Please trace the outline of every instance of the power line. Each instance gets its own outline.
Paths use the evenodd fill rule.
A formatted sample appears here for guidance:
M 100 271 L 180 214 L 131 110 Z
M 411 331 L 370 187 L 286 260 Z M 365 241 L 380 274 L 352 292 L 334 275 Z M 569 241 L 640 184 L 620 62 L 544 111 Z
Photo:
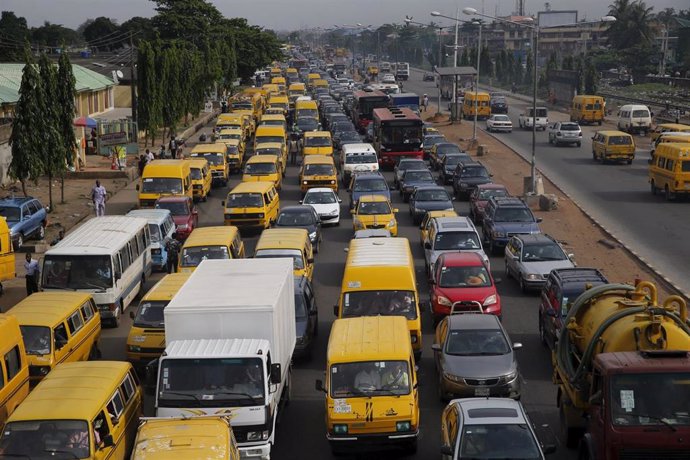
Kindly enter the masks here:
M 88 47 L 100 47 L 107 46 L 114 43 L 121 43 L 130 36 L 135 36 L 141 33 L 141 31 L 131 32 L 127 31 L 115 37 L 108 38 L 104 37 L 102 39 L 91 41 L 93 42 L 87 42 Z
M 96 38 L 90 41 L 86 41 L 86 44 L 93 44 L 93 43 L 101 41 L 113 35 L 124 33 L 119 29 L 112 32 L 101 37 Z

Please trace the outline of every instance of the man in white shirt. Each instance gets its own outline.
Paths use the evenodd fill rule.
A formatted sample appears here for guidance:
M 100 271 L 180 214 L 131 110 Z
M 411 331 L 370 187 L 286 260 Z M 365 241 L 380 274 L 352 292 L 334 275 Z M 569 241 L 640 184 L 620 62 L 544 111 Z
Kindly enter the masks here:
M 381 379 L 379 374 L 376 368 L 372 366 L 367 366 L 368 368 L 363 369 L 356 375 L 354 385 L 355 388 L 363 391 L 372 390 L 381 387 Z

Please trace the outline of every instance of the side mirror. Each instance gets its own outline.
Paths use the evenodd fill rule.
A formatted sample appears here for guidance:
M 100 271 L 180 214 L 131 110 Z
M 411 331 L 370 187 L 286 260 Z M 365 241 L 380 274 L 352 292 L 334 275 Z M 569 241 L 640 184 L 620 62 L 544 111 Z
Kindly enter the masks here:
M 122 275 L 122 273 L 118 271 L 117 270 L 114 274 L 115 279 L 116 281 L 120 279 L 121 279 Z
M 198 211 L 196 208 L 192 210 L 192 215 L 196 216 L 198 215 Z
M 440 450 L 442 455 L 453 456 L 454 453 L 452 448 L 450 446 L 446 445 L 442 445 Z
M 326 391 L 323 385 L 323 381 L 319 379 L 318 378 L 315 382 L 315 390 L 318 391 L 325 393 L 326 393 Z
M 592 395 L 589 399 L 589 403 L 593 405 L 599 405 L 601 404 L 603 400 L 603 396 L 601 391 L 598 391 Z
M 442 349 L 440 344 L 436 343 L 434 343 L 431 348 L 432 348 L 433 351 L 438 351 L 439 353 Z
M 512 346 L 513 350 L 517 350 L 522 348 L 522 343 L 518 342 L 512 344 L 514 345 Z
M 135 189 L 137 192 L 138 190 L 139 192 L 140 188 L 139 184 L 136 184 Z
M 133 320 L 134 320 L 136 315 L 134 311 L 130 311 L 129 313 L 129 317 Z
M 270 383 L 274 384 L 278 384 L 281 382 L 282 376 L 282 371 L 281 364 L 279 363 L 274 363 L 271 365 L 270 372 Z
M 340 198 L 337 199 L 338 203 L 342 203 L 342 199 Z
M 425 242 L 424 244 L 424 248 L 427 249 L 431 250 L 432 249 L 431 244 L 430 242 Z
M 543 446 L 542 447 L 542 451 L 545 455 L 549 455 L 555 453 L 557 449 L 556 445 L 554 444 L 548 444 Z
M 303 204 L 303 200 L 299 200 L 298 202 L 299 204 Z
M 314 258 L 312 257 L 310 258 L 308 258 L 307 262 L 310 263 L 314 263 Z
M 394 213 L 398 213 L 399 211 L 399 209 L 397 208 L 395 208 L 391 211 Z
M 540 223 L 544 220 L 540 217 L 538 217 L 537 219 L 536 217 L 536 222 L 539 223 Z
M 350 214 L 354 215 L 356 212 L 356 210 L 355 209 L 351 209 L 350 212 Z
M 338 317 L 339 315 L 339 305 L 337 304 L 333 306 L 333 312 L 334 316 Z
M 569 253 L 568 255 L 567 253 L 567 257 L 572 260 L 573 258 L 574 260 L 575 256 L 573 253 Z
M 114 442 L 113 438 L 111 434 L 105 435 L 102 441 L 104 449 L 105 448 L 112 447 L 115 445 Z

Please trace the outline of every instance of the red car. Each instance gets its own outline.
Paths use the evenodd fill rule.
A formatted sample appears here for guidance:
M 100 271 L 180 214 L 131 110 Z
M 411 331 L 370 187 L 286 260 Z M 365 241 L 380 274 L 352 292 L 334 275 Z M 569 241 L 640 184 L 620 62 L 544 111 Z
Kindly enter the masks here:
M 158 199 L 155 204 L 155 209 L 169 209 L 176 226 L 175 238 L 181 242 L 185 240 L 189 235 L 198 225 L 198 211 L 191 198 L 187 196 L 166 196 Z
M 476 223 L 480 223 L 483 221 L 485 213 L 485 209 L 491 197 L 508 197 L 510 195 L 507 189 L 504 185 L 492 183 L 478 185 L 470 195 L 469 202 L 470 207 L 469 214 L 470 218 Z
M 456 312 L 461 311 L 475 311 L 502 316 L 500 297 L 497 291 L 493 277 L 479 254 L 468 252 L 443 253 L 437 260 L 430 284 L 431 311 L 436 325 L 444 317 L 451 313 L 451 309 Z

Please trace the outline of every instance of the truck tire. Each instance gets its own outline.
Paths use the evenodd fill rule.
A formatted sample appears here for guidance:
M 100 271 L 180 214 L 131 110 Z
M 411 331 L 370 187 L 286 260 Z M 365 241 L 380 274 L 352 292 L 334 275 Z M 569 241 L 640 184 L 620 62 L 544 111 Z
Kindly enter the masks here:
M 563 396 L 560 396 L 559 407 L 560 430 L 561 438 L 569 449 L 577 448 L 582 434 L 582 429 L 570 426 L 568 422 L 567 406 L 570 404 Z

